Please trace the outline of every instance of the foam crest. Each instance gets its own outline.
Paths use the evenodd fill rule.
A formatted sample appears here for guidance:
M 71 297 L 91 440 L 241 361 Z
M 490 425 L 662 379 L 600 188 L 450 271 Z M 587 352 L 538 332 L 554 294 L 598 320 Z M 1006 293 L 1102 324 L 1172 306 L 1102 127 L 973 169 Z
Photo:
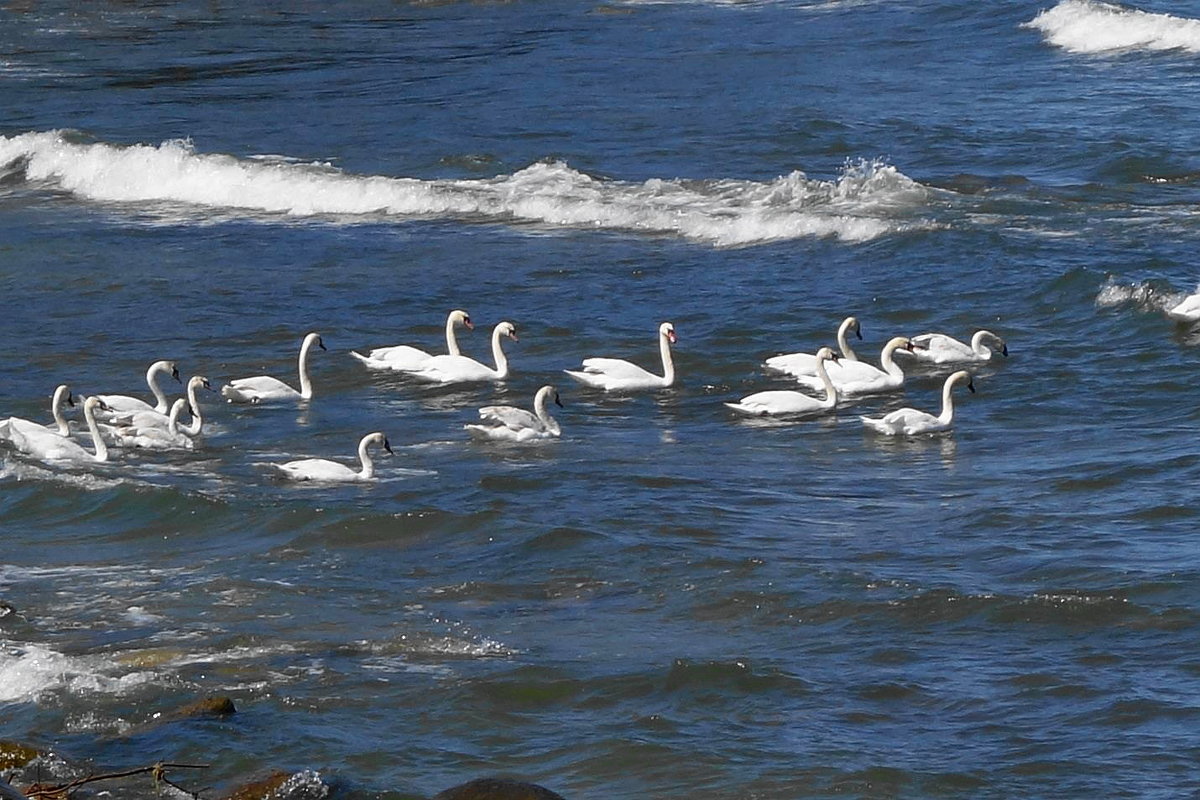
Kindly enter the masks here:
M 114 666 L 96 657 L 73 657 L 36 645 L 0 647 L 0 703 L 35 702 L 45 693 L 63 689 L 78 694 L 96 693 L 122 694 L 153 679 L 153 674 L 145 672 L 135 672 L 116 677 L 106 674 L 105 670 Z
M 1147 12 L 1093 0 L 1062 0 L 1056 6 L 1040 13 L 1024 26 L 1041 31 L 1047 42 L 1074 53 L 1101 53 L 1124 50 L 1163 50 L 1180 49 L 1191 52 L 1200 52 L 1200 20 Z
M 1142 311 L 1153 312 L 1164 312 L 1181 302 L 1187 294 L 1165 289 L 1148 282 L 1137 284 L 1121 284 L 1110 280 L 1098 292 L 1095 302 L 1098 307 L 1132 306 Z
M 838 179 L 818 181 L 798 171 L 771 181 L 652 179 L 641 183 L 599 179 L 583 174 L 560 162 L 536 163 L 515 173 L 487 179 L 437 180 L 350 175 L 323 163 L 304 164 L 282 158 L 240 158 L 197 152 L 189 141 L 172 140 L 156 146 L 74 142 L 61 132 L 33 132 L 0 139 L 0 173 L 23 172 L 24 179 L 68 192 L 86 200 L 108 203 L 148 204 L 160 213 L 183 204 L 199 212 L 241 213 L 251 216 L 316 217 L 350 222 L 385 219 L 454 218 L 674 235 L 715 246 L 734 246 L 807 237 L 829 237 L 858 242 L 929 225 L 915 215 L 927 209 L 928 190 L 889 165 L 877 161 L 848 164 Z

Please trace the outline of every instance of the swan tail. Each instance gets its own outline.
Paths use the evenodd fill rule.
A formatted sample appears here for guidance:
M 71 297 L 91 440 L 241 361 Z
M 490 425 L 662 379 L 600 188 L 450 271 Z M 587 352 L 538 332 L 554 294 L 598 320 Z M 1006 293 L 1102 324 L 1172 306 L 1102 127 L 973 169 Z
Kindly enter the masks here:
M 574 370 L 562 370 L 573 379 L 585 385 L 594 387 L 602 385 L 596 380 L 596 376 L 592 373 Z
M 258 396 L 242 391 L 231 384 L 225 384 L 221 389 L 221 394 L 231 403 L 254 403 L 258 401 Z
M 376 362 L 374 360 L 355 351 L 350 351 L 350 355 L 362 363 L 368 366 L 374 366 Z
M 764 409 L 740 403 L 725 402 L 724 405 L 738 413 L 749 416 L 761 416 L 767 413 Z
M 858 416 L 866 428 L 881 434 L 891 434 L 895 433 L 894 429 L 887 422 L 884 418 L 873 418 L 865 416 Z

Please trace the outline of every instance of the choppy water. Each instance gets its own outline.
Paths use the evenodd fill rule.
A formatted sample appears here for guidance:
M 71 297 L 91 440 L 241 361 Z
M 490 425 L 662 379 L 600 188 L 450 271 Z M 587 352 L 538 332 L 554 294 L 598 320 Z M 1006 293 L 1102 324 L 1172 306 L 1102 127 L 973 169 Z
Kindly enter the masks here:
M 29 740 L 111 768 L 166 759 L 213 763 L 202 784 L 220 786 L 262 765 L 317 773 L 337 797 L 424 796 L 478 775 L 504 773 L 539 782 L 571 798 L 1032 797 L 1177 797 L 1195 792 L 1200 634 L 1195 376 L 1200 334 L 1163 313 L 1197 286 L 1200 3 L 797 2 L 318 4 L 254 11 L 200 4 L 14 4 L 0 11 L 0 341 L 0 413 L 48 420 L 47 396 L 62 381 L 77 392 L 146 392 L 141 375 L 159 357 L 218 382 L 265 371 L 292 381 L 300 336 L 319 329 L 329 349 L 312 356 L 316 398 L 302 406 L 231 408 L 209 395 L 204 446 L 183 455 L 119 452 L 108 465 L 66 471 L 7 453 L 0 471 L 0 596 L 19 611 L 0 619 L 0 736 Z M 1008 339 L 1011 356 L 975 370 L 978 395 L 960 394 L 954 433 L 898 442 L 864 434 L 857 414 L 939 403 L 942 369 L 917 369 L 902 393 L 853 401 L 828 420 L 737 420 L 721 402 L 788 383 L 761 370 L 765 356 L 826 345 L 843 315 L 859 316 L 870 359 L 891 335 L 990 328 Z M 477 322 L 463 350 L 483 357 L 492 324 L 515 321 L 511 379 L 494 387 L 442 388 L 366 371 L 347 352 L 403 342 L 439 348 L 445 312 L 459 306 Z M 680 385 L 661 392 L 614 398 L 576 387 L 559 371 L 595 354 L 656 363 L 655 328 L 674 321 Z M 563 440 L 523 448 L 472 444 L 461 429 L 484 404 L 524 405 L 549 380 L 561 388 Z M 352 458 L 359 435 L 384 429 L 396 452 L 370 486 L 288 486 L 266 465 L 303 456 Z M 231 721 L 145 727 L 155 713 L 221 692 L 241 708 Z

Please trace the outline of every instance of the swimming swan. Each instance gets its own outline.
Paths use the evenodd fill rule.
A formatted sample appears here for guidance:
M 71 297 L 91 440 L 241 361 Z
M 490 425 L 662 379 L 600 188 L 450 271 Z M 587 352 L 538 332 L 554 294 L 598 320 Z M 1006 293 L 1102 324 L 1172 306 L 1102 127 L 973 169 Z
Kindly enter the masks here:
M 229 402 L 254 403 L 293 400 L 309 400 L 313 395 L 313 388 L 308 374 L 307 363 L 309 351 L 314 344 L 325 350 L 327 350 L 319 333 L 311 332 L 304 337 L 298 359 L 298 368 L 301 390 L 297 391 L 282 381 L 270 376 L 257 376 L 232 380 L 223 386 L 221 392 Z
M 48 426 L 18 417 L 11 417 L 0 421 L 0 441 L 8 441 L 21 450 L 19 441 L 28 435 L 38 436 L 48 432 L 64 437 L 69 437 L 71 432 L 67 420 L 63 417 L 61 408 L 64 402 L 74 407 L 74 401 L 66 384 L 57 386 L 52 398 L 51 410 L 55 425 Z
M 92 440 L 95 453 L 90 453 L 73 440 L 49 429 L 25 435 L 17 446 L 23 452 L 38 459 L 46 461 L 68 461 L 82 463 L 108 461 L 108 449 L 101 436 L 95 416 L 96 409 L 107 410 L 103 401 L 99 397 L 91 396 L 84 401 L 83 412 Z
M 553 386 L 547 385 L 540 388 L 534 397 L 534 412 L 510 406 L 489 406 L 480 409 L 478 413 L 483 424 L 468 424 L 463 427 L 476 439 L 518 442 L 559 437 L 561 433 L 560 425 L 549 414 L 546 407 L 548 400 L 552 397 L 555 404 L 562 408 L 558 393 Z
M 136 397 L 110 394 L 98 395 L 107 411 L 103 415 L 117 415 L 142 411 L 155 411 L 161 414 L 166 414 L 170 404 L 164 392 L 157 384 L 156 377 L 159 373 L 168 374 L 176 381 L 180 381 L 179 373 L 174 361 L 160 360 L 151 364 L 146 373 L 145 379 L 156 400 L 154 406 Z
M 300 481 L 346 482 L 371 480 L 374 476 L 374 465 L 369 453 L 369 447 L 374 444 L 380 444 L 389 454 L 393 454 L 386 436 L 381 432 L 375 432 L 362 437 L 358 447 L 358 456 L 362 466 L 359 472 L 337 462 L 324 459 L 303 459 L 276 465 L 288 479 Z
M 678 340 L 671 322 L 663 322 L 658 329 L 660 352 L 664 373 L 661 377 L 650 372 L 637 365 L 625 360 L 612 358 L 589 358 L 582 360 L 582 371 L 563 370 L 569 376 L 583 384 L 608 391 L 627 391 L 670 387 L 674 384 L 676 376 L 670 346 Z
M 819 400 L 809 395 L 797 391 L 785 390 L 764 391 L 747 396 L 737 403 L 724 403 L 730 408 L 740 413 L 750 415 L 785 415 L 808 414 L 831 411 L 836 408 L 838 401 L 838 391 L 830 379 L 825 366 L 827 361 L 838 361 L 838 356 L 828 347 L 822 347 L 815 355 L 817 375 L 822 381 L 826 395 L 824 400 Z
M 372 370 L 414 371 L 421 368 L 433 354 L 407 344 L 373 349 L 365 356 L 353 351 L 350 354 Z M 467 312 L 462 310 L 452 310 L 446 319 L 445 334 L 448 355 L 458 356 L 460 352 L 455 333 L 455 326 L 460 324 L 469 330 L 473 330 L 473 325 Z
M 901 388 L 904 383 L 904 372 L 893 360 L 893 354 L 899 349 L 912 349 L 914 345 L 907 337 L 895 337 L 888 341 L 881 353 L 881 361 L 882 369 L 862 361 L 839 363 L 827 366 L 828 376 L 839 392 L 847 395 L 872 393 L 889 391 Z M 814 391 L 822 388 L 819 379 L 813 376 L 797 376 L 795 380 Z
M 493 369 L 478 361 L 462 355 L 444 355 L 432 356 L 411 374 L 423 380 L 446 384 L 451 383 L 486 381 L 501 381 L 509 375 L 509 365 L 501 345 L 501 338 L 506 337 L 519 342 L 513 322 L 502 321 L 494 327 L 491 338 L 492 354 L 497 367 Z
M 996 334 L 986 330 L 978 330 L 967 344 L 941 333 L 927 333 L 911 337 L 915 349 L 906 352 L 920 362 L 939 364 L 950 363 L 978 363 L 990 361 L 994 353 L 993 348 L 1008 357 L 1006 342 Z
M 891 412 L 880 418 L 860 417 L 866 427 L 878 433 L 889 435 L 914 435 L 948 430 L 952 426 L 953 412 L 952 391 L 955 385 L 965 381 L 968 389 L 975 393 L 971 374 L 964 370 L 960 370 L 949 376 L 944 382 L 942 396 L 942 411 L 939 417 L 913 408 L 902 408 Z
M 129 435 L 141 430 L 156 428 L 162 430 L 168 429 L 169 416 L 151 411 L 145 411 L 134 414 L 117 415 L 113 419 L 113 425 L 101 427 L 102 432 L 125 434 Z M 201 388 L 211 391 L 215 391 L 205 376 L 192 376 L 186 386 L 188 409 L 192 417 L 191 425 L 184 427 L 180 425 L 179 430 L 191 437 L 199 436 L 203 423 L 198 393 Z
M 1182 322 L 1194 322 L 1200 320 L 1200 291 L 1184 298 L 1182 301 L 1170 309 L 1166 311 L 1167 316 L 1172 319 Z
M 179 398 L 174 401 L 165 428 L 154 425 L 141 428 L 114 428 L 113 435 L 119 447 L 163 450 L 174 449 L 194 449 L 193 439 L 182 431 L 178 425 L 178 419 L 188 407 L 188 399 Z
M 764 362 L 767 368 L 795 376 L 804 375 L 816 375 L 817 355 L 806 353 L 792 353 L 770 357 Z M 840 353 L 840 362 L 844 363 L 848 361 L 855 362 L 859 360 L 847 339 L 847 333 L 852 330 L 858 339 L 862 340 L 861 327 L 856 317 L 848 316 L 841 323 L 837 332 L 837 340 Z

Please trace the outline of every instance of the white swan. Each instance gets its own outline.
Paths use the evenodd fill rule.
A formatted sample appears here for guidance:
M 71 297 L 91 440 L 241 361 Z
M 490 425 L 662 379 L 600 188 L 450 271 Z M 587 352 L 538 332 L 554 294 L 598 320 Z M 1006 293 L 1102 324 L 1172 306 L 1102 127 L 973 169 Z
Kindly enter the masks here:
M 114 418 L 114 424 L 109 426 L 101 426 L 101 431 L 119 437 L 132 436 L 144 431 L 155 429 L 163 431 L 169 429 L 170 416 L 150 411 L 145 411 L 130 415 L 120 415 Z M 203 422 L 198 394 L 198 390 L 203 388 L 209 391 L 215 391 L 206 376 L 192 376 L 186 385 L 187 407 L 192 417 L 192 422 L 187 426 L 178 426 L 178 430 L 189 437 L 195 437 L 200 434 Z
M 413 371 L 419 369 L 433 354 L 409 345 L 399 345 L 373 349 L 365 356 L 353 351 L 350 354 L 372 370 Z M 458 356 L 460 352 L 455 333 L 455 326 L 461 324 L 469 330 L 473 330 L 473 325 L 467 312 L 462 310 L 452 310 L 446 319 L 445 336 L 448 354 Z
M 515 326 L 510 322 L 502 321 L 493 328 L 491 339 L 492 354 L 496 365 L 495 369 L 463 355 L 444 355 L 432 356 L 423 363 L 420 368 L 410 373 L 419 379 L 441 383 L 452 383 L 486 381 L 501 381 L 509 375 L 509 365 L 501 345 L 501 338 L 506 337 L 518 342 Z
M 553 386 L 547 385 L 540 388 L 534 397 L 534 412 L 510 406 L 490 406 L 482 408 L 478 412 L 483 424 L 468 424 L 464 426 L 473 438 L 516 442 L 559 437 L 561 433 L 560 425 L 548 413 L 546 406 L 551 396 L 556 405 L 563 407 L 558 394 Z
M 393 453 L 386 437 L 382 432 L 375 432 L 362 437 L 358 447 L 358 455 L 362 468 L 358 471 L 336 462 L 324 459 L 303 459 L 276 465 L 288 479 L 300 481 L 342 482 L 371 480 L 374 476 L 374 465 L 369 453 L 369 447 L 374 444 L 380 444 L 389 453 Z
M 909 355 L 918 361 L 937 364 L 954 363 L 979 363 L 991 361 L 995 350 L 1007 357 L 1008 351 L 1005 340 L 988 330 L 977 330 L 968 344 L 941 333 L 927 333 L 911 337 L 915 349 L 909 351 L 900 351 L 904 355 Z
M 828 376 L 839 392 L 846 395 L 872 393 L 889 391 L 901 388 L 904 383 L 904 372 L 893 360 L 894 353 L 900 349 L 913 349 L 913 343 L 906 337 L 894 337 L 886 343 L 881 353 L 881 361 L 882 369 L 862 361 L 852 362 L 840 362 L 827 366 Z M 818 377 L 812 376 L 796 376 L 796 380 L 805 386 L 815 391 L 823 387 Z
M 298 359 L 298 369 L 301 389 L 298 391 L 282 381 L 270 376 L 258 376 L 231 380 L 222 387 L 221 392 L 230 402 L 253 403 L 293 400 L 309 400 L 313 395 L 313 387 L 308 374 L 307 363 L 309 351 L 314 344 L 326 351 L 326 348 L 319 333 L 311 332 L 304 337 Z
M 0 421 L 0 441 L 8 441 L 20 450 L 19 440 L 28 435 L 38 436 L 47 431 L 63 437 L 70 436 L 69 422 L 62 415 L 62 404 L 75 405 L 68 386 L 64 384 L 58 386 L 53 394 L 51 408 L 54 425 L 50 426 L 17 417 L 11 417 Z
M 178 427 L 178 419 L 189 404 L 186 398 L 178 398 L 173 404 L 165 427 L 160 427 L 156 424 L 139 428 L 113 428 L 113 436 L 119 446 L 129 448 L 164 450 L 173 449 L 194 449 L 194 441 Z
M 792 353 L 770 357 L 764 362 L 767 368 L 795 376 L 804 375 L 815 375 L 817 368 L 817 355 L 806 353 Z M 851 347 L 846 335 L 852 329 L 858 339 L 862 340 L 861 327 L 856 317 L 848 316 L 841 323 L 837 332 L 837 338 L 841 363 L 859 361 L 857 355 Z
M 817 375 L 823 382 L 826 395 L 824 400 L 819 400 L 809 395 L 797 391 L 785 390 L 765 391 L 747 396 L 737 403 L 724 403 L 730 408 L 740 413 L 750 415 L 788 415 L 809 414 L 832 411 L 836 408 L 838 401 L 838 393 L 826 370 L 826 361 L 838 361 L 838 356 L 828 347 L 823 347 L 815 354 Z
M 62 436 L 58 432 L 47 429 L 24 436 L 18 446 L 21 451 L 35 458 L 46 461 L 66 461 L 82 463 L 93 462 L 105 462 L 108 458 L 108 449 L 101 436 L 95 416 L 96 409 L 106 410 L 103 402 L 99 397 L 91 396 L 84 401 L 83 412 L 92 440 L 94 452 L 90 453 L 72 439 Z
M 953 412 L 952 391 L 955 385 L 965 381 L 968 389 L 975 393 L 971 374 L 964 370 L 960 370 L 949 376 L 944 382 L 942 397 L 942 411 L 939 417 L 913 408 L 902 408 L 891 412 L 880 418 L 860 417 L 866 427 L 878 433 L 889 435 L 914 435 L 948 430 L 952 426 Z
M 628 391 L 671 387 L 676 378 L 670 345 L 678 341 L 672 322 L 663 322 L 658 329 L 660 352 L 664 373 L 661 377 L 625 360 L 612 358 L 589 358 L 582 360 L 582 371 L 564 370 L 566 374 L 585 385 L 610 391 Z
M 1166 311 L 1167 316 L 1172 319 L 1182 322 L 1194 322 L 1200 320 L 1200 291 L 1184 298 L 1181 302 Z
M 160 360 L 151 364 L 146 373 L 145 379 L 157 402 L 153 406 L 137 397 L 109 394 L 97 395 L 108 410 L 105 414 L 114 415 L 144 411 L 156 411 L 161 414 L 166 414 L 170 404 L 164 392 L 158 385 L 155 377 L 159 374 L 169 374 L 175 381 L 180 381 L 179 373 L 174 361 Z

